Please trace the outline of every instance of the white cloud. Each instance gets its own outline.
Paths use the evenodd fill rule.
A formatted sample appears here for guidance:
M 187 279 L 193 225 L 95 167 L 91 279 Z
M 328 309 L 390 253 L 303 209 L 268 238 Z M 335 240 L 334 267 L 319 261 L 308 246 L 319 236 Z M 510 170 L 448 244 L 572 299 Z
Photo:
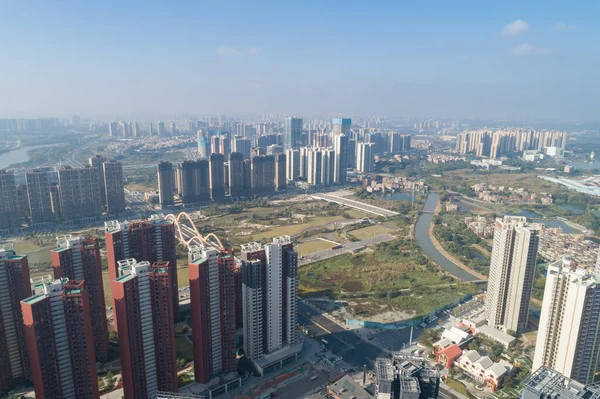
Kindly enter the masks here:
M 257 47 L 252 47 L 248 49 L 249 54 L 250 54 L 254 56 L 258 55 L 261 51 L 261 49 Z
M 537 47 L 527 43 L 524 43 L 512 49 L 512 53 L 516 55 L 525 55 L 546 54 L 550 52 L 550 49 Z
M 573 25 L 571 25 L 561 22 L 553 25 L 553 30 L 557 32 L 570 32 L 575 30 L 575 26 Z
M 216 48 L 216 54 L 224 56 L 240 56 L 244 55 L 257 56 L 261 51 L 261 49 L 257 47 L 242 48 L 227 46 L 220 46 Z
M 262 85 L 258 83 L 250 83 L 249 85 L 248 83 L 248 88 L 251 89 L 255 90 L 262 89 Z
M 502 32 L 502 36 L 518 36 L 528 31 L 529 27 L 528 23 L 520 19 L 518 19 L 505 26 Z

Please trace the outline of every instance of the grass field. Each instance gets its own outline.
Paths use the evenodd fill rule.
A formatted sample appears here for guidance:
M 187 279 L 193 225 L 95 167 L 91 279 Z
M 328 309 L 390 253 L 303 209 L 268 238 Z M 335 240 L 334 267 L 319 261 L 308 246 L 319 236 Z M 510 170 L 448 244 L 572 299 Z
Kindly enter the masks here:
M 343 220 L 343 216 L 319 216 L 311 219 L 307 222 L 303 223 L 288 225 L 283 225 L 270 227 L 265 231 L 250 235 L 245 237 L 246 242 L 258 241 L 284 235 L 294 236 L 310 228 L 321 227 L 330 222 Z
M 477 289 L 471 284 L 454 284 L 455 280 L 441 272 L 429 263 L 413 242 L 397 240 L 377 246 L 374 252 L 355 255 L 346 254 L 333 258 L 303 266 L 299 270 L 299 293 L 303 296 L 325 296 L 350 303 L 355 298 L 362 298 L 349 306 L 349 311 L 359 318 L 390 310 L 413 311 L 415 315 L 422 315 L 471 293 Z
M 371 238 L 375 236 L 386 234 L 395 231 L 383 225 L 372 225 L 370 226 L 350 231 L 349 233 L 357 239 L 362 240 Z
M 328 241 L 323 240 L 316 237 L 315 239 L 298 244 L 295 248 L 299 255 L 303 256 L 319 251 L 331 248 L 334 244 Z
M 175 340 L 176 349 L 178 353 L 178 357 L 184 357 L 189 359 L 193 359 L 193 345 L 183 336 L 177 336 L 176 335 Z M 181 353 L 181 356 L 179 356 L 179 353 Z
M 450 378 L 446 380 L 446 384 L 456 391 L 470 398 L 473 398 L 473 395 L 468 391 L 466 387 L 462 382 L 454 380 Z

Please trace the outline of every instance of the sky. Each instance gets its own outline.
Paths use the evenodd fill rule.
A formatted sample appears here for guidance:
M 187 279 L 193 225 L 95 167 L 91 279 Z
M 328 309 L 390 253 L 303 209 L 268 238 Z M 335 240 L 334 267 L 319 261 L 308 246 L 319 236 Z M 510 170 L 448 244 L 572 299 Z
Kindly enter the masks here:
M 600 3 L 596 1 L 401 1 L 336 1 L 135 1 L 14 1 L 0 0 L 0 117 L 80 116 L 111 119 L 153 115 L 247 115 L 268 113 L 307 116 L 312 115 L 403 116 L 522 119 L 556 119 L 574 121 L 596 121 L 600 119 Z

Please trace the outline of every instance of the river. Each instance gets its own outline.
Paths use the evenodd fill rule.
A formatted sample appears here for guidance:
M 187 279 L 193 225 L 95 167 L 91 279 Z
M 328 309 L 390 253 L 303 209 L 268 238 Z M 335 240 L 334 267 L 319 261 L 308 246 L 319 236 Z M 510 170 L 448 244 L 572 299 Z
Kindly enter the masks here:
M 436 249 L 429 235 L 429 230 L 433 217 L 433 211 L 434 211 L 439 197 L 439 193 L 431 192 L 428 197 L 425 204 L 424 209 L 419 218 L 415 227 L 415 236 L 419 246 L 430 258 L 434 262 L 454 276 L 464 281 L 472 281 L 481 280 L 476 276 L 471 274 L 458 266 Z
M 43 145 L 38 145 L 21 147 L 17 149 L 4 153 L 0 154 L 0 169 L 4 169 L 9 167 L 14 164 L 28 162 L 30 159 L 28 152 L 35 149 L 55 146 L 60 144 L 47 144 Z

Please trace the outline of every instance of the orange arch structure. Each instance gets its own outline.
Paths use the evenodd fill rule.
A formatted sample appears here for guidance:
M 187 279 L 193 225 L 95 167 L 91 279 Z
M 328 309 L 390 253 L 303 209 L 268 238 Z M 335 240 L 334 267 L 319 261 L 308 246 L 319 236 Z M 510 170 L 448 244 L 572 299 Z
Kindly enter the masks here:
M 224 250 L 225 248 L 219 238 L 213 233 L 203 236 L 198 230 L 190 216 L 186 212 L 182 212 L 177 215 L 169 214 L 165 216 L 165 220 L 173 221 L 177 229 L 179 235 L 179 239 L 187 245 L 189 245 L 195 242 L 195 243 L 203 245 L 215 246 L 215 245 Z M 186 226 L 194 232 L 193 236 L 187 241 L 183 233 L 182 229 L 183 223 L 179 221 L 183 216 L 189 222 L 190 226 Z

